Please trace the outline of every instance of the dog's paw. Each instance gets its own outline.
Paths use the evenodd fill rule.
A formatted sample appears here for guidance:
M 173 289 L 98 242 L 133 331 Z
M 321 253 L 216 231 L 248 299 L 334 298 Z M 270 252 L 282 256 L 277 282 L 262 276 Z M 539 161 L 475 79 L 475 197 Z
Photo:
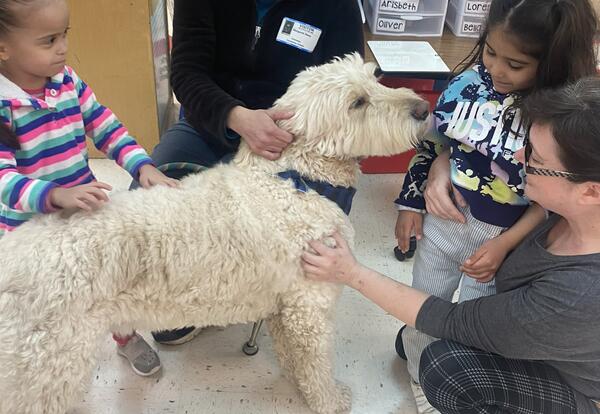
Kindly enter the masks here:
M 335 413 L 349 413 L 351 409 L 352 405 L 352 393 L 351 388 L 343 384 L 338 382 L 337 384 L 338 394 L 338 407 L 339 407 Z
M 337 385 L 324 393 L 319 393 L 318 398 L 307 398 L 307 403 L 312 410 L 319 414 L 341 414 L 350 412 L 352 403 L 352 393 L 349 387 L 337 382 Z

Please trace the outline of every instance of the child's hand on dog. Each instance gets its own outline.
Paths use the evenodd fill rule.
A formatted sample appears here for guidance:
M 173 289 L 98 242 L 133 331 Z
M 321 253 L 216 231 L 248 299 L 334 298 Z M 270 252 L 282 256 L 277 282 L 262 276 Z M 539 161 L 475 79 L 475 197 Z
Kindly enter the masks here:
M 64 187 L 56 187 L 51 189 L 48 194 L 48 203 L 55 209 L 78 209 L 88 211 L 93 211 L 99 209 L 104 203 L 109 201 L 109 196 L 102 190 L 111 191 L 112 187 L 108 184 L 100 182 L 93 182 L 68 188 Z
M 314 253 L 306 251 L 302 256 L 302 266 L 306 274 L 306 277 L 312 280 L 329 282 L 346 284 L 350 284 L 358 275 L 362 266 L 356 260 L 351 251 L 347 243 L 339 233 L 335 232 L 332 236 L 336 243 L 336 247 L 328 247 L 321 241 L 310 241 L 309 244 L 314 251 Z

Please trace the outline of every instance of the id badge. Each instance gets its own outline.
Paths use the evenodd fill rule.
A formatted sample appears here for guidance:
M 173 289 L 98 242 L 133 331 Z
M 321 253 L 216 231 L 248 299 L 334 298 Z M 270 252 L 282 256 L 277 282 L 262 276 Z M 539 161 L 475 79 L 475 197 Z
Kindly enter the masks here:
M 276 40 L 281 43 L 291 46 L 309 53 L 312 53 L 320 37 L 322 30 L 314 26 L 291 18 L 285 17 L 282 21 Z

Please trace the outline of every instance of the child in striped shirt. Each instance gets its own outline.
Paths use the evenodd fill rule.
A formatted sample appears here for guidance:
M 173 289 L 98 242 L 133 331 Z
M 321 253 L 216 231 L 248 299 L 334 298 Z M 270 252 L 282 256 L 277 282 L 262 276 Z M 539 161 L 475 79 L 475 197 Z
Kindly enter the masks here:
M 165 176 L 152 165 L 152 160 L 137 143 L 109 109 L 99 104 L 92 91 L 65 62 L 67 49 L 67 33 L 69 22 L 69 11 L 65 0 L 0 0 L 0 238 L 35 215 L 49 213 L 62 209 L 81 209 L 91 211 L 101 207 L 109 199 L 104 191 L 112 189 L 108 184 L 97 182 L 89 167 L 86 146 L 86 135 L 92 139 L 96 147 L 126 170 L 145 188 L 158 184 L 176 186 L 177 182 Z M 160 370 L 160 362 L 156 353 L 138 333 L 134 332 L 124 335 L 114 334 L 118 353 L 128 359 L 134 371 L 140 375 L 150 375 Z

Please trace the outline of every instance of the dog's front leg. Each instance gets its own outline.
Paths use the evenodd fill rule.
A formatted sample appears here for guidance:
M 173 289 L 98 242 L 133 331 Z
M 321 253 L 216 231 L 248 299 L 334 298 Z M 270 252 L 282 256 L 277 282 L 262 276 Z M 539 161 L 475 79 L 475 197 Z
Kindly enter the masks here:
M 269 325 L 275 349 L 286 377 L 297 385 L 311 409 L 320 414 L 329 414 L 349 412 L 351 405 L 351 392 L 348 387 L 337 384 L 333 376 L 333 337 L 334 327 L 331 313 L 337 297 L 337 292 L 325 292 L 327 297 L 323 297 L 323 292 L 311 292 L 303 291 L 284 299 L 280 312 L 269 319 Z

